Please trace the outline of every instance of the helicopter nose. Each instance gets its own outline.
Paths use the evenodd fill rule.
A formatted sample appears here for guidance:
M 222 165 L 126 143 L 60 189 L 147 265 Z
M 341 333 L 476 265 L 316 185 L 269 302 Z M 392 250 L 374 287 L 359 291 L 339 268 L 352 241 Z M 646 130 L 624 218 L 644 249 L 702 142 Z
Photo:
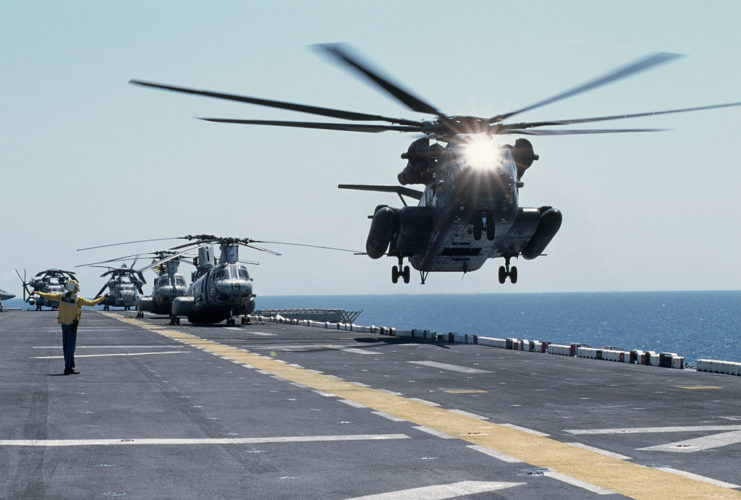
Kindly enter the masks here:
M 250 295 L 252 292 L 252 286 L 249 281 L 236 279 L 219 280 L 215 285 L 217 290 L 221 293 L 229 296 L 236 295 L 241 296 Z

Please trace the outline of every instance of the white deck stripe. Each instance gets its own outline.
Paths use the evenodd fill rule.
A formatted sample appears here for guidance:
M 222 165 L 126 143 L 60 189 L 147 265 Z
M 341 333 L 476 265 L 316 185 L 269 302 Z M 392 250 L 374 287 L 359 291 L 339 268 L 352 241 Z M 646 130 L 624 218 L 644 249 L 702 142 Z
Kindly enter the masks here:
M 157 352 L 151 352 L 129 353 L 117 353 L 99 354 L 95 354 L 75 355 L 76 358 L 106 357 L 138 356 L 152 355 L 173 354 L 189 354 L 189 351 L 161 351 Z M 63 359 L 63 356 L 34 356 L 36 357 L 31 357 L 31 359 Z
M 353 498 L 348 500 L 400 500 L 411 499 L 440 500 L 500 490 L 517 486 L 524 485 L 525 483 L 492 482 L 474 481 L 462 481 L 459 482 L 441 485 L 437 485 L 415 488 Z
M 183 345 L 174 344 L 172 345 L 77 345 L 75 349 L 115 349 L 138 348 L 183 348 Z M 33 349 L 62 349 L 61 343 L 60 345 L 48 346 L 32 346 Z
M 616 493 L 600 487 L 557 472 L 547 471 L 543 473 L 546 476 L 560 481 L 586 490 L 599 495 L 611 495 Z
M 442 439 L 456 439 L 456 438 L 447 434 L 428 427 L 422 426 L 413 426 L 413 428 L 418 430 L 429 434 Z
M 511 456 L 500 453 L 480 445 L 468 445 L 467 447 L 471 449 L 479 452 L 507 463 L 523 463 L 522 461 Z
M 736 489 L 741 488 L 741 486 L 732 483 L 728 483 L 692 473 L 676 469 L 669 467 L 655 467 L 659 470 L 671 473 L 700 481 L 714 485 L 727 488 Z
M 276 437 L 232 438 L 153 438 L 131 439 L 80 439 L 58 440 L 0 440 L 0 446 L 40 447 L 104 446 L 125 445 L 212 445 L 249 444 L 291 443 L 314 442 L 363 441 L 411 439 L 406 434 L 362 434 L 357 435 L 296 436 Z
M 659 445 L 641 448 L 638 450 L 645 450 L 671 452 L 680 452 L 689 453 L 735 444 L 741 442 L 741 429 L 736 431 L 726 432 L 718 434 L 713 434 L 693 439 L 675 442 Z
M 705 426 L 682 426 L 664 427 L 622 428 L 600 429 L 578 429 L 564 430 L 568 433 L 578 435 L 584 434 L 589 435 L 612 434 L 654 433 L 683 432 L 721 431 L 741 430 L 741 425 L 707 425 Z
M 468 374 L 475 374 L 492 373 L 492 372 L 485 370 L 474 368 L 450 364 L 431 361 L 408 361 L 408 363 L 420 365 L 435 368 L 451 371 Z

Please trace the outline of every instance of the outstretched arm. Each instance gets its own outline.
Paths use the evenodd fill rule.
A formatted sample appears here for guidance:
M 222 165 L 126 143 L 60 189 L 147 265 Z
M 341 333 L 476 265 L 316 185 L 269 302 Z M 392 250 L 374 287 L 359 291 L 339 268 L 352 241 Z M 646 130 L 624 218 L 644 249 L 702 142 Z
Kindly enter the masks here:
M 79 304 L 83 306 L 94 306 L 102 302 L 106 297 L 106 295 L 104 295 L 92 300 L 87 299 L 82 297 L 79 298 Z
M 62 294 L 60 293 L 47 293 L 38 291 L 34 291 L 33 293 L 38 295 L 45 299 L 55 301 L 59 301 L 61 298 Z

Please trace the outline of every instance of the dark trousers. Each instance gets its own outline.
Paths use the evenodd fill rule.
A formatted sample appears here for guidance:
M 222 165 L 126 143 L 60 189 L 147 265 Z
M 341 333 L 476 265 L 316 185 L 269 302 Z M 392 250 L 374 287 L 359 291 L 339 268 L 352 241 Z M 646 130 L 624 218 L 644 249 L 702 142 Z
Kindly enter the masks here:
M 62 324 L 62 335 L 63 351 L 66 371 L 75 367 L 74 355 L 76 344 L 78 322 L 76 321 L 72 324 L 68 325 Z

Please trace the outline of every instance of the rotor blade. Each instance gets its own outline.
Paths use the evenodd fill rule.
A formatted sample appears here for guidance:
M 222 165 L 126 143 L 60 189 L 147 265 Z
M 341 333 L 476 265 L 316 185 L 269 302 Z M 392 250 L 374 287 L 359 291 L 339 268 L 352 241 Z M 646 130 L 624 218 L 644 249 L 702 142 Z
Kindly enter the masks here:
M 223 123 L 244 124 L 276 126 L 336 130 L 374 133 L 386 131 L 418 132 L 422 131 L 421 127 L 404 125 L 371 125 L 333 123 L 311 122 L 285 121 L 263 120 L 253 120 L 214 118 L 197 117 L 199 119 L 211 122 Z
M 430 104 L 413 95 L 396 84 L 391 82 L 388 78 L 381 76 L 377 70 L 371 70 L 369 63 L 361 62 L 359 57 L 355 55 L 351 55 L 348 48 L 338 44 L 322 44 L 315 46 L 342 63 L 349 66 L 354 69 L 390 94 L 413 111 L 432 114 L 444 117 L 445 115 Z
M 263 248 L 252 244 L 252 240 L 248 240 L 251 242 L 250 243 L 244 242 L 239 243 L 246 247 L 251 248 L 255 250 L 263 251 L 277 256 L 282 256 L 282 254 L 269 249 Z
M 133 254 L 133 255 L 116 258 L 85 264 L 77 265 L 73 267 L 79 267 L 90 266 L 98 264 L 102 264 L 112 262 L 121 261 L 125 261 L 134 258 L 138 258 L 138 257 L 147 255 L 149 254 Z
M 399 119 L 377 115 L 342 110 L 267 99 L 225 93 L 213 91 L 189 88 L 132 79 L 129 83 L 137 85 L 184 93 L 259 105 L 318 115 L 355 121 L 382 121 L 407 125 L 422 125 L 418 121 Z
M 625 66 L 620 67 L 613 71 L 595 79 L 549 98 L 511 112 L 494 116 L 489 119 L 489 123 L 497 123 L 514 115 L 546 105 L 605 85 L 612 82 L 619 80 L 682 56 L 678 54 L 663 52 L 658 52 L 638 60 Z
M 666 110 L 628 114 L 575 119 L 555 120 L 536 122 L 528 122 L 509 124 L 502 124 L 500 128 L 505 129 L 513 128 L 514 129 L 522 129 L 536 127 L 577 124 L 613 120 L 664 115 L 665 114 L 700 111 L 704 110 L 738 106 L 741 106 L 741 102 L 728 103 L 695 107 Z
M 183 255 L 192 250 L 192 248 L 185 250 L 185 251 L 173 254 L 166 257 L 160 260 L 156 260 L 146 266 L 142 268 L 137 270 L 137 273 L 141 273 L 147 270 L 164 263 L 171 260 L 175 259 Z M 196 244 L 193 242 L 188 244 L 191 245 Z
M 106 283 L 95 296 L 94 298 L 98 298 L 105 290 L 108 286 L 108 285 L 107 281 Z
M 102 248 L 114 246 L 130 244 L 146 242 L 167 240 L 182 239 L 178 237 L 172 237 L 168 238 L 159 238 L 140 240 L 124 242 L 109 244 L 94 246 L 83 248 L 77 249 L 77 251 L 82 251 L 92 249 Z
M 250 261 L 241 260 L 237 261 L 243 264 L 252 265 L 260 265 L 260 263 L 255 261 Z
M 669 130 L 670 129 L 595 129 L 573 130 L 526 130 L 513 129 L 503 132 L 507 134 L 513 134 L 539 136 L 574 135 L 596 134 L 619 133 L 644 132 L 657 132 Z
M 272 241 L 264 241 L 262 240 L 257 242 L 261 243 L 275 245 L 283 245 L 304 247 L 311 248 L 323 249 L 339 251 L 348 252 L 354 253 L 356 250 L 325 246 L 308 244 L 288 242 Z

